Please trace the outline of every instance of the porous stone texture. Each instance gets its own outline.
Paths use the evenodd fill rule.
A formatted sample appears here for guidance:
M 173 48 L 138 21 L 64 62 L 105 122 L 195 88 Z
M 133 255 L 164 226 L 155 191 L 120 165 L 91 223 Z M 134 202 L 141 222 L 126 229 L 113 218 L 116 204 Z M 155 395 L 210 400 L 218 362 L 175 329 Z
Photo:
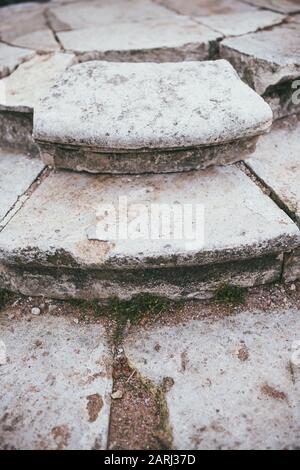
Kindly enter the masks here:
M 182 450 L 239 450 L 264 450 L 295 449 L 299 448 L 300 430 L 299 426 L 300 418 L 300 379 L 299 366 L 293 362 L 292 347 L 299 341 L 300 319 L 300 312 L 295 310 L 267 313 L 253 311 L 223 318 L 211 317 L 188 321 L 183 324 L 168 326 L 162 325 L 138 328 L 131 332 L 125 340 L 125 351 L 131 367 L 135 368 L 146 378 L 160 385 L 167 382 L 170 386 L 165 388 L 174 448 Z
M 286 282 L 291 282 L 300 279 L 300 249 L 298 249 L 286 256 L 285 260 L 283 277 Z
M 156 153 L 166 161 L 166 166 L 160 162 L 156 171 L 177 171 L 182 169 L 203 168 L 210 165 L 241 159 L 237 146 L 241 140 L 241 152 L 251 153 L 257 136 L 268 130 L 272 121 L 272 111 L 263 100 L 239 79 L 236 73 L 226 61 L 155 64 L 111 63 L 98 61 L 77 65 L 68 70 L 36 107 L 34 121 L 34 136 L 41 145 L 43 161 L 55 163 L 63 162 L 66 154 L 66 168 L 72 167 L 70 155 L 75 155 L 73 169 L 83 168 L 92 171 L 121 172 L 124 158 L 126 172 L 135 173 L 155 171 Z M 93 168 L 95 153 L 99 155 L 99 164 Z M 119 158 L 121 170 L 113 164 Z M 185 151 L 184 156 L 175 154 L 179 151 Z M 170 156 L 174 151 L 174 163 Z
M 43 162 L 27 158 L 25 155 L 12 153 L 7 151 L 1 150 L 0 153 L 0 230 L 1 230 L 14 211 L 19 210 L 26 199 L 26 192 L 44 168 Z
M 270 133 L 262 137 L 259 141 L 255 152 L 247 161 L 248 165 L 263 182 L 271 189 L 273 197 L 288 212 L 296 219 L 300 228 L 300 173 L 299 158 L 300 115 L 280 120 L 275 123 Z
M 48 28 L 47 21 L 44 14 L 46 6 L 40 3 L 29 2 L 18 5 L 11 5 L 0 9 L 0 40 L 9 44 L 17 46 L 24 47 L 40 51 L 59 51 L 60 47 L 56 40 L 52 30 Z
M 217 49 L 217 41 L 222 38 L 220 34 L 186 17 L 179 17 L 175 20 L 171 18 L 148 20 L 133 23 L 111 24 L 95 28 L 88 28 L 58 33 L 58 37 L 65 50 L 74 52 L 80 56 L 80 60 L 84 61 L 92 59 L 116 61 L 147 62 L 179 62 L 183 60 L 206 60 L 215 57 Z
M 289 23 L 279 26 L 267 31 L 262 31 L 236 38 L 225 39 L 221 44 L 220 49 L 221 56 L 230 61 L 241 77 L 245 81 L 269 102 L 274 112 L 276 119 L 300 111 L 299 104 L 292 99 L 294 91 L 292 87 L 293 81 L 299 79 L 300 75 L 300 32 L 298 24 L 293 21 Z
M 39 155 L 39 150 L 32 137 L 33 117 L 33 110 L 41 97 L 47 93 L 49 89 L 56 81 L 64 70 L 74 62 L 74 55 L 69 54 L 52 53 L 44 55 L 36 55 L 30 60 L 22 64 L 10 75 L 0 80 L 0 137 L 1 145 L 26 152 L 30 152 L 34 156 Z
M 300 12 L 300 5 L 298 0 L 240 0 L 253 5 L 282 13 L 289 14 Z
M 187 1 L 179 0 L 161 0 L 159 3 L 166 6 L 172 11 L 185 15 L 191 16 L 200 23 L 205 25 L 225 36 L 235 36 L 257 31 L 257 30 L 270 27 L 280 23 L 284 20 L 284 16 L 274 12 L 265 10 L 261 10 L 245 3 L 235 0 L 191 0 Z
M 24 48 L 13 47 L 3 43 L 0 43 L 0 79 L 8 75 L 14 71 L 21 63 L 34 57 L 35 52 Z M 1 89 L 0 93 L 3 93 L 3 90 Z
M 112 24 L 135 22 L 139 22 L 150 19 L 169 19 L 176 18 L 176 15 L 171 12 L 167 9 L 149 0 L 103 0 L 101 1 L 86 1 L 78 2 L 74 5 L 70 4 L 53 6 L 50 5 L 47 15 L 51 25 L 55 31 L 65 31 Z
M 45 316 L 32 317 L 30 323 L 25 319 L 12 321 L 1 315 L 0 320 L 1 329 L 0 338 L 5 343 L 8 360 L 6 365 L 1 366 L 1 379 L 0 402 L 1 408 L 0 431 L 0 446 L 2 450 L 98 450 L 106 448 L 109 422 L 110 396 L 112 389 L 112 357 L 110 352 L 104 327 L 100 324 L 86 325 L 75 325 L 69 318 Z
M 246 286 L 262 284 L 279 280 L 282 272 L 282 254 L 300 245 L 299 231 L 292 221 L 242 172 L 234 167 L 225 167 L 204 172 L 192 172 L 181 175 L 177 174 L 128 177 L 95 176 L 61 172 L 51 175 L 36 190 L 23 208 L 0 234 L 1 285 L 31 295 L 48 295 L 52 297 L 107 298 L 115 295 L 127 299 L 140 292 L 149 292 L 173 298 L 205 298 L 213 295 L 217 287 L 224 282 Z M 201 210 L 195 223 L 198 230 L 190 237 L 185 233 L 178 233 L 178 225 L 172 223 L 173 217 L 178 220 L 177 207 L 183 208 L 187 204 L 192 205 L 194 211 Z M 126 216 L 128 221 L 122 219 L 129 232 L 116 233 L 112 229 L 123 230 L 115 218 L 116 214 Z M 168 224 L 164 230 L 160 229 L 162 219 Z M 163 209 L 167 206 L 172 215 L 166 214 Z M 163 205 L 156 216 L 157 204 Z M 107 224 L 113 231 L 107 233 Z

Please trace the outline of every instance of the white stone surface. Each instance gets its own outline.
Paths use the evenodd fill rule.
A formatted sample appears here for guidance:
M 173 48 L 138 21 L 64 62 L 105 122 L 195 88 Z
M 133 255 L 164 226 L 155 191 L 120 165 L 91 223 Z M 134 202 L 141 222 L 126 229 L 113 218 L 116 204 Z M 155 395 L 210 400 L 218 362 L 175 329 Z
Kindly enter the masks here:
M 147 19 L 176 18 L 176 15 L 163 7 L 149 0 L 103 0 L 99 1 L 90 1 L 78 2 L 75 4 L 69 4 L 50 7 L 50 14 L 49 18 L 53 28 L 57 31 L 65 31 L 73 29 L 79 29 L 91 27 L 97 27 L 106 24 L 106 25 L 120 23 L 143 21 Z
M 121 61 L 152 61 L 156 62 L 165 61 L 196 60 L 210 59 L 211 45 L 221 38 L 220 34 L 185 17 L 178 16 L 175 20 L 171 18 L 148 20 L 132 23 L 110 24 L 95 28 L 88 28 L 58 33 L 58 37 L 65 50 L 75 52 L 79 54 L 84 54 L 84 59 L 93 58 L 108 60 L 117 58 Z
M 230 60 L 242 78 L 244 77 L 257 92 L 262 95 L 271 87 L 276 85 L 284 81 L 296 79 L 300 76 L 300 29 L 297 23 L 290 23 L 281 25 L 267 31 L 262 31 L 239 37 L 225 39 L 221 44 L 221 56 L 226 59 Z
M 65 70 L 74 63 L 74 55 L 58 53 L 52 53 L 44 55 L 37 55 L 32 59 L 22 64 L 9 76 L 4 78 L 0 81 L 0 85 L 4 91 L 1 97 L 0 106 L 0 110 L 9 110 L 27 112 L 32 111 L 42 97 L 45 96 L 51 87 Z
M 11 153 L 3 150 L 0 153 L 0 230 L 1 230 L 5 217 L 16 204 L 19 210 L 19 203 L 24 202 L 23 197 L 25 193 L 43 169 L 44 165 L 41 161 L 29 158 L 24 155 Z
M 273 129 L 269 134 L 264 136 L 259 141 L 255 153 L 246 162 L 256 174 L 272 191 L 274 196 L 296 217 L 300 228 L 300 163 L 299 159 L 300 143 L 300 120 L 295 116 L 291 118 L 279 121 L 275 124 Z
M 204 16 L 219 15 L 236 13 L 246 11 L 255 10 L 247 4 L 237 0 L 168 0 L 155 0 L 160 4 L 168 8 L 173 11 L 183 15 L 194 16 Z
M 285 16 L 269 11 L 251 10 L 250 11 L 213 15 L 205 17 L 201 17 L 197 18 L 199 22 L 221 33 L 225 36 L 238 36 L 257 31 L 258 30 L 271 27 L 279 24 L 283 22 L 285 18 Z
M 256 6 L 265 8 L 282 13 L 288 14 L 300 12 L 300 5 L 299 0 L 241 0 L 246 2 L 247 3 L 252 4 Z
M 53 33 L 48 27 L 46 18 L 44 14 L 46 6 L 40 3 L 29 2 L 21 4 L 11 5 L 0 9 L 0 38 L 5 42 L 12 45 L 31 48 L 40 51 L 59 51 L 60 47 L 55 38 Z
M 34 57 L 35 52 L 24 48 L 13 47 L 3 43 L 0 43 L 0 79 L 8 75 L 14 71 L 21 63 Z
M 44 316 L 35 318 L 14 321 L 8 320 L 2 316 L 0 318 L 1 330 L 0 337 L 6 346 L 8 362 L 0 368 L 1 379 L 0 400 L 1 414 L 0 429 L 2 449 L 47 450 L 76 450 L 105 449 L 107 444 L 110 404 L 110 396 L 112 388 L 111 364 L 112 360 L 104 327 L 100 324 L 84 325 L 75 325 L 69 318 Z
M 183 450 L 250 449 L 295 449 L 299 447 L 300 433 L 300 366 L 293 363 L 292 349 L 294 342 L 299 341 L 300 321 L 300 312 L 296 310 L 266 313 L 256 312 L 245 312 L 239 315 L 222 318 L 209 317 L 172 326 L 159 325 L 145 330 L 144 326 L 129 334 L 125 342 L 125 352 L 131 363 L 142 375 L 160 385 L 166 377 L 174 380 L 174 384 L 166 394 L 174 440 L 175 448 Z
M 140 269 L 144 268 L 205 265 L 224 261 L 252 259 L 291 250 L 300 245 L 299 229 L 244 173 L 234 167 L 221 167 L 204 172 L 192 172 L 185 174 L 158 175 L 138 177 L 94 176 L 64 172 L 51 175 L 38 187 L 24 207 L 5 228 L 0 235 L 0 260 L 9 264 L 27 265 L 32 262 L 41 266 L 79 267 L 100 269 L 125 268 Z M 204 207 L 204 222 L 199 216 L 199 230 L 190 239 L 186 233 L 175 236 L 175 225 L 171 223 L 164 234 L 149 218 L 149 213 L 154 214 L 153 204 L 167 204 L 172 212 L 174 206 L 189 204 L 196 210 L 197 203 Z M 106 226 L 116 227 L 115 213 L 128 215 L 127 234 L 118 236 L 104 230 Z M 109 204 L 107 216 L 103 211 Z M 204 242 L 202 235 L 202 228 L 204 232 Z
M 186 62 L 178 64 L 158 64 L 110 63 L 98 61 L 76 65 L 67 71 L 37 107 L 34 118 L 34 135 L 38 140 L 58 143 L 89 146 L 104 150 L 171 149 L 214 145 L 255 136 L 265 132 L 271 126 L 272 114 L 270 107 L 252 90 L 240 80 L 232 67 L 226 61 L 204 62 Z

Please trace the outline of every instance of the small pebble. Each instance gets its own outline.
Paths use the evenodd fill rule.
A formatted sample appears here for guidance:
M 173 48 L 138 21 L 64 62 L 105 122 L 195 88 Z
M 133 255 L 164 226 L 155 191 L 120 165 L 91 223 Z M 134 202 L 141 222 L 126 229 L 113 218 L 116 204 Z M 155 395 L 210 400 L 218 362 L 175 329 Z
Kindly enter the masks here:
M 290 290 L 292 291 L 296 291 L 296 286 L 297 285 L 293 284 L 290 286 Z
M 35 307 L 31 310 L 32 315 L 40 315 L 41 311 L 39 308 Z
M 116 391 L 111 394 L 111 398 L 114 400 L 118 400 L 123 398 L 123 392 L 121 390 L 117 390 L 119 391 Z
M 78 318 L 74 318 L 73 321 L 75 324 L 78 324 L 79 322 Z

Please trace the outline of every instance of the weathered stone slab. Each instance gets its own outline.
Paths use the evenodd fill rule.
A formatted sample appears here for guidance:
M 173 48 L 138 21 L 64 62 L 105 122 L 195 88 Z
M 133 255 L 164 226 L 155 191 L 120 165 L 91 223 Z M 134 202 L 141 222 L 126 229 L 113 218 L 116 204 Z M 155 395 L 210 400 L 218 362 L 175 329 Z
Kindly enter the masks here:
M 247 11 L 229 13 L 197 18 L 199 22 L 221 33 L 225 36 L 238 36 L 253 32 L 274 26 L 284 22 L 285 16 L 267 10 L 263 11 L 256 9 Z
M 1 449 L 48 450 L 77 450 L 105 449 L 107 444 L 110 404 L 110 396 L 112 389 L 112 359 L 107 340 L 105 329 L 101 324 L 75 325 L 72 320 L 61 317 L 42 316 L 37 318 L 31 318 L 30 324 L 26 319 L 13 321 L 0 317 L 1 330 L 0 339 L 5 343 L 8 363 L 1 367 L 1 388 L 0 393 L 1 421 L 0 425 Z
M 0 39 L 9 44 L 22 47 L 27 47 L 39 51 L 59 51 L 60 47 L 55 38 L 53 33 L 48 27 L 46 18 L 44 14 L 45 10 L 45 4 L 29 2 L 18 5 L 11 5 L 0 9 Z
M 5 223 L 5 217 L 15 208 L 20 209 L 20 207 L 26 198 L 24 194 L 29 188 L 44 168 L 44 164 L 40 161 L 27 158 L 25 155 L 19 154 L 15 154 L 2 150 L 0 153 L 0 231 Z
M 35 52 L 24 48 L 13 47 L 3 43 L 0 43 L 0 79 L 10 74 L 23 62 L 32 58 L 35 54 Z
M 0 137 L 1 145 L 26 152 L 30 152 L 34 155 L 39 155 L 39 150 L 32 137 L 33 115 L 33 110 L 41 97 L 47 93 L 49 89 L 56 81 L 64 70 L 74 62 L 74 55 L 55 53 L 54 54 L 36 55 L 30 60 L 20 65 L 11 75 L 0 80 Z
M 169 411 L 169 423 L 172 429 L 174 448 L 184 450 L 233 450 L 268 450 L 298 449 L 300 436 L 299 424 L 300 414 L 299 376 L 297 365 L 292 363 L 292 345 L 299 341 L 300 319 L 299 311 L 291 310 L 267 313 L 246 311 L 239 315 L 222 318 L 211 317 L 187 321 L 183 324 L 168 326 L 156 325 L 145 330 L 145 326 L 130 333 L 125 342 L 125 351 L 131 367 L 135 368 L 145 377 L 160 385 L 168 383 L 166 398 Z
M 50 7 L 48 13 L 48 17 L 52 27 L 56 31 L 65 31 L 105 25 L 132 22 L 138 22 L 150 19 L 171 19 L 177 16 L 167 9 L 149 0 L 113 0 L 103 0 L 99 2 L 89 1 L 77 2 L 75 6 L 71 4 L 61 5 Z
M 222 38 L 220 34 L 186 17 L 179 17 L 175 19 L 170 18 L 140 21 L 132 23 L 111 24 L 95 28 L 88 28 L 58 33 L 58 37 L 65 50 L 74 52 L 80 56 L 80 60 L 84 61 L 92 59 L 98 59 L 126 62 L 179 62 L 183 60 L 206 60 L 214 57 L 216 53 L 218 40 Z
M 35 111 L 34 134 L 41 147 L 43 159 L 58 166 L 95 172 L 129 173 L 182 171 L 240 160 L 243 153 L 250 154 L 258 136 L 268 130 L 272 121 L 272 114 L 268 105 L 239 79 L 236 73 L 226 61 L 156 64 L 112 63 L 96 61 L 77 65 L 68 70 L 39 104 Z
M 282 117 L 299 111 L 299 104 L 292 99 L 294 91 L 292 87 L 292 82 L 300 77 L 300 31 L 297 22 L 292 22 L 276 27 L 271 30 L 258 32 L 241 37 L 226 39 L 221 44 L 221 56 L 231 62 L 241 77 L 245 81 L 269 102 L 274 112 L 276 118 Z
M 61 172 L 48 177 L 0 235 L 0 262 L 2 266 L 0 277 L 2 285 L 32 295 L 49 295 L 53 297 L 107 298 L 116 295 L 127 298 L 140 292 L 150 292 L 174 298 L 203 297 L 211 296 L 219 285 L 224 282 L 248 286 L 280 280 L 282 269 L 282 254 L 300 245 L 299 231 L 290 219 L 243 173 L 235 167 L 225 167 L 204 172 L 192 172 L 182 175 L 177 174 L 128 177 L 95 176 Z M 197 231 L 191 235 L 177 231 L 182 226 L 179 218 L 179 225 L 171 222 L 162 231 L 160 220 L 178 220 L 178 207 L 182 209 L 189 203 L 194 211 L 200 211 L 196 220 Z M 122 219 L 129 232 L 116 233 L 112 229 L 123 230 L 115 218 L 115 214 L 128 216 L 127 222 Z M 171 214 L 156 212 L 157 204 L 169 208 Z M 107 225 L 111 227 L 112 232 L 106 233 Z M 204 206 L 204 223 L 202 218 Z
M 297 221 L 300 228 L 300 164 L 299 159 L 300 127 L 300 116 L 294 116 L 276 122 L 270 134 L 264 136 L 260 139 L 255 152 L 247 162 L 250 167 L 261 180 L 272 190 L 273 196 Z
M 164 6 L 168 8 L 173 11 L 183 15 L 192 16 L 205 16 L 218 15 L 229 14 L 253 10 L 255 10 L 250 6 L 246 4 L 241 1 L 235 0 L 191 0 L 187 1 L 183 0 L 156 0 L 159 4 Z
M 300 12 L 300 5 L 298 0 L 242 0 L 240 1 L 244 1 L 247 3 L 252 4 L 256 6 L 265 8 L 282 13 L 288 14 Z
M 189 0 L 188 2 L 183 0 L 161 0 L 157 2 L 173 12 L 192 17 L 200 23 L 205 25 L 225 36 L 232 36 L 245 34 L 269 27 L 282 22 L 285 17 L 276 13 L 269 11 L 262 11 L 257 8 L 242 2 L 235 0 Z

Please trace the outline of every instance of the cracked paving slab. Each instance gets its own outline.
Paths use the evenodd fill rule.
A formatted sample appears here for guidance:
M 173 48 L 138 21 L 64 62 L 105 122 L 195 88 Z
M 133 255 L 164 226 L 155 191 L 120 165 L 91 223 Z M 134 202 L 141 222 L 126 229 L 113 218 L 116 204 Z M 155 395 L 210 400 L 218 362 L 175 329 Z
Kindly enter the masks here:
M 75 325 L 72 320 L 61 317 L 44 316 L 13 321 L 1 316 L 0 321 L 1 328 L 0 339 L 5 346 L 7 359 L 6 364 L 0 366 L 1 387 L 0 394 L 0 449 L 45 450 L 78 450 L 105 449 L 107 445 L 110 405 L 110 396 L 112 388 L 112 358 L 105 329 L 101 324 Z
M 48 28 L 47 21 L 45 17 L 45 5 L 39 3 L 27 2 L 29 3 L 8 6 L 0 8 L 0 40 L 11 45 L 27 48 L 39 51 L 59 51 L 60 47 L 56 40 L 52 30 Z
M 299 153 L 300 116 L 292 116 L 292 117 L 277 121 L 274 125 L 272 130 L 269 134 L 262 137 L 257 146 L 255 153 L 246 162 L 253 172 L 271 189 L 273 197 L 279 205 L 292 215 L 300 228 L 300 188 L 299 184 L 300 178 Z M 300 278 L 300 251 L 297 250 L 286 257 L 284 276 L 287 281 L 293 281 Z
M 275 11 L 286 14 L 291 14 L 300 12 L 300 4 L 298 0 L 240 0 L 243 1 L 249 4 Z
M 211 165 L 230 163 L 241 159 L 241 155 L 251 153 L 258 137 L 270 128 L 272 121 L 272 110 L 258 95 L 240 80 L 235 71 L 227 61 L 170 63 L 116 63 L 96 61 L 77 65 L 66 71 L 36 108 L 34 119 L 34 136 L 40 147 L 45 162 L 64 168 L 94 172 L 117 173 L 136 173 L 181 171 L 204 168 Z
M 300 367 L 293 363 L 293 347 L 299 339 L 300 323 L 300 312 L 292 309 L 288 311 L 275 311 L 267 314 L 257 311 L 252 311 L 219 319 L 207 317 L 200 320 L 189 320 L 182 324 L 170 326 L 158 326 L 138 328 L 127 336 L 124 344 L 125 352 L 131 366 L 139 371 L 143 376 L 160 385 L 167 382 L 169 386 L 166 393 L 170 423 L 172 427 L 174 447 L 181 450 L 242 449 L 295 449 L 299 447 L 300 431 Z
M 75 60 L 75 56 L 70 54 L 50 53 L 51 54 L 36 55 L 31 59 L 26 62 L 21 64 L 12 74 L 0 80 L 0 135 L 1 145 L 15 149 L 20 151 L 29 152 L 34 156 L 39 155 L 39 150 L 32 137 L 33 127 L 33 110 L 42 96 L 47 94 L 48 91 L 67 67 L 71 66 Z
M 49 5 L 48 16 L 52 29 L 58 32 L 63 31 L 75 30 L 104 25 L 133 22 L 138 22 L 153 19 L 176 19 L 177 14 L 173 14 L 169 10 L 149 0 L 104 0 L 100 1 L 90 1 L 78 2 L 74 5 L 70 4 L 53 6 Z
M 187 2 L 183 0 L 163 0 L 159 3 L 182 15 L 187 15 L 192 17 L 200 23 L 205 25 L 225 36 L 236 36 L 256 31 L 260 29 L 268 28 L 281 23 L 286 17 L 275 12 L 259 9 L 236 0 L 208 0 L 204 1 L 192 0 Z
M 4 43 L 0 43 L 0 79 L 4 78 L 5 76 L 9 75 L 22 63 L 34 57 L 35 53 L 34 51 L 27 49 L 10 46 Z M 1 94 L 3 90 L 1 85 L 0 94 L 0 99 L 2 99 Z
M 220 53 L 223 58 L 229 60 L 242 79 L 246 82 L 261 95 L 262 95 L 272 108 L 276 119 L 294 113 L 299 112 L 299 103 L 294 101 L 292 98 L 294 91 L 292 87 L 293 81 L 299 79 L 300 75 L 300 30 L 297 22 L 292 19 L 287 23 L 283 24 L 266 31 L 261 31 L 240 37 L 235 37 L 223 40 L 220 46 Z
M 126 62 L 179 62 L 183 60 L 206 60 L 214 57 L 217 47 L 217 42 L 223 37 L 219 33 L 186 17 L 177 16 L 179 18 L 150 19 L 132 23 L 110 24 L 95 28 L 87 28 L 57 33 L 59 39 L 65 50 L 74 52 L 79 56 L 81 61 L 85 61 L 93 59 L 98 59 Z
M 1 149 L 0 154 L 0 231 L 6 223 L 6 216 L 11 216 L 14 210 L 18 210 L 26 198 L 26 192 L 34 182 L 45 167 L 45 166 L 41 161 L 34 159 L 29 159 L 26 155 L 9 152 Z
M 0 234 L 1 281 L 3 286 L 30 295 L 44 295 L 57 298 L 107 298 L 114 296 L 129 298 L 141 292 L 147 292 L 171 298 L 202 298 L 211 297 L 220 284 L 226 282 L 247 287 L 278 281 L 282 272 L 282 254 L 298 247 L 300 243 L 299 230 L 289 217 L 282 211 L 240 170 L 232 166 L 211 169 L 205 172 L 191 172 L 180 174 L 122 177 L 102 175 L 96 176 L 66 172 L 51 174 L 36 190 L 23 208 Z M 155 208 L 158 204 L 168 204 L 172 211 L 189 204 L 204 209 L 204 219 L 197 219 L 197 231 L 187 240 L 186 235 L 176 235 L 176 224 L 171 224 L 162 233 L 160 226 L 161 212 L 155 219 Z M 119 234 L 115 210 L 128 216 L 128 235 Z M 153 212 L 154 220 L 149 221 L 149 211 Z M 108 213 L 102 213 L 108 206 Z

